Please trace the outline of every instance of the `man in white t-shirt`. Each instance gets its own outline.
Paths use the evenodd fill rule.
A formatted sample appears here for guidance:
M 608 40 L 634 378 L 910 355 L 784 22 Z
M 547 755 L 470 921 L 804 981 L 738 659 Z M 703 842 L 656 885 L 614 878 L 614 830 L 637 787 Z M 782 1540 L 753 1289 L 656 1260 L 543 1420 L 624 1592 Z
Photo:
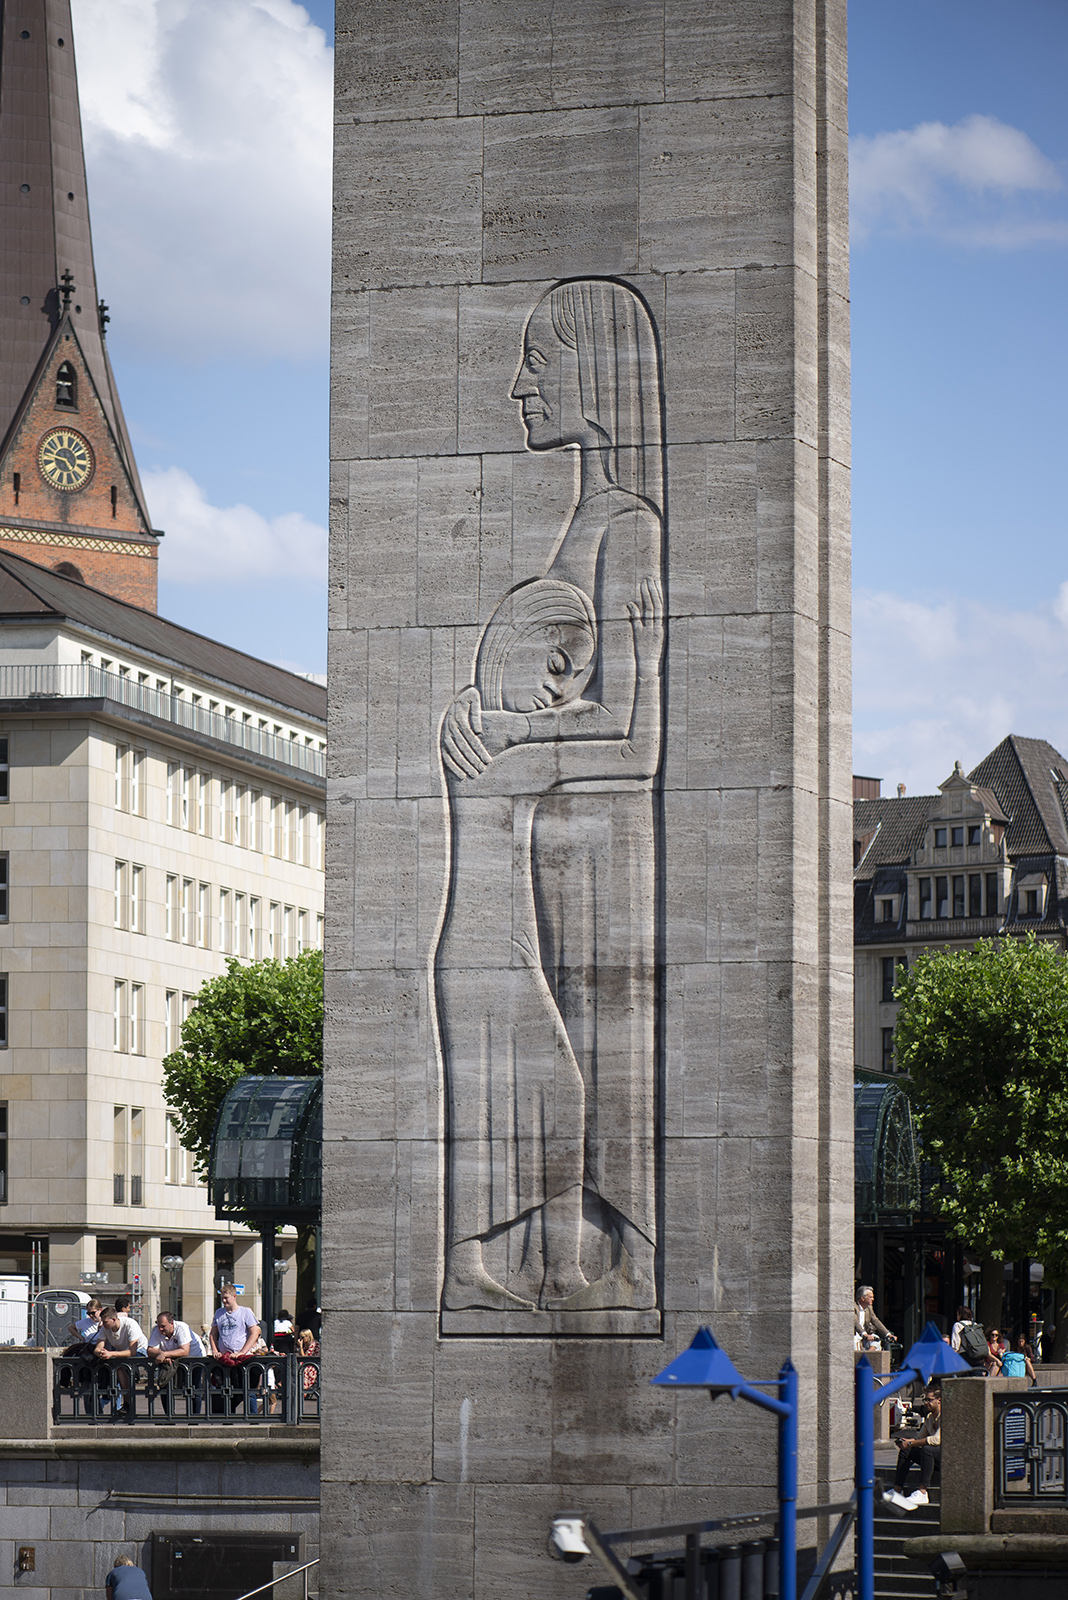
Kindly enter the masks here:
M 147 1341 L 143 1331 L 135 1320 L 112 1309 L 104 1309 L 101 1318 L 100 1337 L 95 1346 L 95 1355 L 102 1361 L 128 1362 L 133 1358 L 146 1353 Z M 127 1410 L 131 1405 L 131 1374 L 133 1369 L 128 1365 L 120 1365 L 117 1372 L 119 1387 L 125 1396 Z M 117 1396 L 113 1416 L 118 1417 L 123 1409 L 123 1403 Z
M 185 1322 L 173 1318 L 169 1313 L 160 1311 L 148 1343 L 148 1354 L 155 1364 L 154 1379 L 159 1390 L 164 1411 L 170 1415 L 169 1395 L 167 1389 L 175 1374 L 175 1363 L 191 1357 L 203 1357 L 204 1351 L 201 1340 Z M 201 1406 L 202 1370 L 195 1369 L 190 1375 L 193 1413 L 199 1413 Z

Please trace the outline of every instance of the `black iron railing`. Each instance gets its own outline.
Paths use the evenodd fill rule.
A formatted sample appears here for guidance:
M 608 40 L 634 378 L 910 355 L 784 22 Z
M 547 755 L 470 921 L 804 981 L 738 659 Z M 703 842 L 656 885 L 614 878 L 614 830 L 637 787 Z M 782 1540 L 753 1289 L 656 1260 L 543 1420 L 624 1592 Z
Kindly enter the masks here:
M 110 1422 L 133 1424 L 252 1425 L 318 1422 L 320 1411 L 319 1359 L 300 1356 L 268 1354 L 231 1366 L 210 1357 L 178 1360 L 162 1365 L 143 1356 L 108 1360 L 78 1356 L 55 1356 L 52 1365 L 52 1414 L 54 1423 L 62 1425 L 97 1425 Z
M 994 1420 L 996 1505 L 1002 1507 L 1041 1504 L 1055 1507 L 1068 1505 L 1068 1475 L 1066 1471 L 1066 1447 L 1068 1443 L 1068 1389 L 1033 1389 L 1018 1393 L 995 1394 L 995 1416 Z

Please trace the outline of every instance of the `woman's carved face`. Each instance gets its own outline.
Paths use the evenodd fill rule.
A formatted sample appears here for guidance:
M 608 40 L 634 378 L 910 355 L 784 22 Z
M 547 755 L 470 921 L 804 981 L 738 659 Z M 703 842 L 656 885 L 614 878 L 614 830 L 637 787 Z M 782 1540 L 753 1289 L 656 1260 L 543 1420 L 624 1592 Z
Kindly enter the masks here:
M 520 403 L 529 446 L 534 450 L 547 450 L 569 445 L 591 446 L 599 442 L 599 435 L 581 413 L 577 353 L 561 343 L 553 327 L 548 302 L 542 302 L 532 314 L 526 328 L 522 361 L 510 396 Z
M 573 625 L 551 624 L 529 631 L 514 641 L 504 662 L 501 683 L 501 702 L 504 710 L 525 713 L 556 707 L 577 699 L 588 684 L 594 666 L 594 639 L 583 629 Z

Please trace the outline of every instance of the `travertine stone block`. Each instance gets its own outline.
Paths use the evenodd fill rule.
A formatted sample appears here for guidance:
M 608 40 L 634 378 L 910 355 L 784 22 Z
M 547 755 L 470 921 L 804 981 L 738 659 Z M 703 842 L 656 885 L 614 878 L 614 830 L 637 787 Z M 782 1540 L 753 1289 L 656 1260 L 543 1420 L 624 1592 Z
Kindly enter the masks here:
M 773 0 L 594 0 L 461 0 L 441 6 L 339 3 L 331 577 L 331 778 L 324 1272 L 329 1419 L 324 1422 L 325 1591 L 343 1595 L 565 1594 L 574 1582 L 544 1558 L 548 1518 L 572 1508 L 612 1525 L 765 1507 L 774 1497 L 774 1431 L 766 1419 L 663 1396 L 648 1381 L 708 1321 L 744 1373 L 767 1378 L 788 1355 L 802 1377 L 802 1501 L 841 1499 L 850 1469 L 851 1131 L 849 835 L 848 362 L 844 6 L 808 9 Z

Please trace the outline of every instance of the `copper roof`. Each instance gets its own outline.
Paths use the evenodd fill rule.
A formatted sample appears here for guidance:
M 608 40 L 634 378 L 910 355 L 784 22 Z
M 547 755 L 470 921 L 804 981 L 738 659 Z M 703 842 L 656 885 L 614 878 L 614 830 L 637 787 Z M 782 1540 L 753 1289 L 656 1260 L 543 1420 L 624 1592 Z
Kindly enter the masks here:
M 135 492 L 149 525 L 137 469 L 101 329 L 93 256 L 74 49 L 69 0 L 0 0 L 0 373 L 0 441 L 6 441 L 46 349 L 58 327 L 62 312 L 61 279 L 69 271 L 73 288 L 69 309 L 78 339 Z

